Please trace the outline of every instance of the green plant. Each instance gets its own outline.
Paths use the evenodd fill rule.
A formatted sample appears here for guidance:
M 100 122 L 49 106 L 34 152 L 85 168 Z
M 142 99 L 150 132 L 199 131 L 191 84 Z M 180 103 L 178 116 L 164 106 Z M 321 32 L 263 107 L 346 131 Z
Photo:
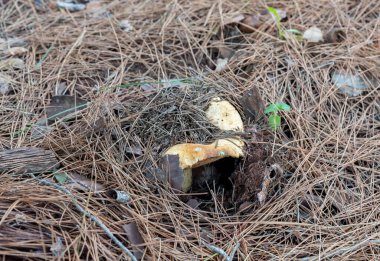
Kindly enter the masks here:
M 274 132 L 275 131 L 280 127 L 281 123 L 281 117 L 279 116 L 279 112 L 284 111 L 289 112 L 291 109 L 290 105 L 289 105 L 285 103 L 278 102 L 276 103 L 271 104 L 264 110 L 265 114 L 270 114 L 268 118 L 268 123 Z
M 276 9 L 272 7 L 268 7 L 267 10 L 275 17 L 276 25 L 278 32 L 278 37 L 282 40 L 283 40 L 287 37 L 286 36 L 285 32 L 289 33 L 294 34 L 296 38 L 298 41 L 302 41 L 303 39 L 302 32 L 296 29 L 289 29 L 283 30 L 281 26 L 281 18 L 279 14 L 278 13 L 277 9 Z
M 285 39 L 285 34 L 281 27 L 281 18 L 276 9 L 272 7 L 268 7 L 267 10 L 274 15 L 275 19 L 278 32 L 278 35 L 280 39 Z

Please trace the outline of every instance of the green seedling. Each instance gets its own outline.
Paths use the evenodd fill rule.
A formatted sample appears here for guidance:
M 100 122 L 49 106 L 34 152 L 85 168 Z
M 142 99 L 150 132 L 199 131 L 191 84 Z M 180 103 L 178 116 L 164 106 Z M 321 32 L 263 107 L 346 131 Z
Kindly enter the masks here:
M 267 9 L 275 18 L 276 26 L 278 31 L 278 35 L 279 39 L 284 40 L 286 37 L 286 33 L 290 33 L 295 35 L 295 36 L 298 41 L 302 41 L 303 39 L 303 33 L 296 29 L 289 29 L 283 30 L 281 24 L 281 18 L 276 9 L 272 7 L 268 7 Z
M 54 46 L 50 46 L 46 52 L 42 57 L 37 63 L 38 64 L 36 64 L 34 69 L 38 69 L 40 68 L 42 64 L 45 60 L 50 52 L 54 49 Z
M 267 10 L 274 15 L 275 19 L 278 32 L 278 35 L 280 39 L 285 39 L 285 34 L 283 30 L 282 31 L 281 22 L 281 18 L 278 13 L 276 9 L 272 7 L 268 7 Z
M 284 111 L 289 112 L 291 109 L 290 105 L 283 103 L 278 102 L 278 103 L 271 104 L 264 110 L 265 114 L 270 114 L 268 119 L 268 123 L 274 132 L 275 131 L 281 126 L 281 118 L 279 114 L 279 112 Z

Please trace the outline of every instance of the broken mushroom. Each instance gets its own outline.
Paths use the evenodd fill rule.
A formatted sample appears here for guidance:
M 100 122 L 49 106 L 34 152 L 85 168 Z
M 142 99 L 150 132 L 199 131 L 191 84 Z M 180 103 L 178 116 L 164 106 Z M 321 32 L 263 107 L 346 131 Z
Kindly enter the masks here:
M 219 139 L 210 144 L 192 144 L 190 143 L 178 144 L 171 147 L 164 153 L 164 159 L 169 159 L 168 156 L 174 156 L 178 157 L 178 162 L 173 167 L 173 159 L 168 165 L 170 166 L 169 170 L 166 170 L 166 175 L 170 183 L 173 187 L 187 193 L 190 189 L 192 184 L 192 170 L 195 168 L 206 165 L 227 157 L 234 158 L 239 158 L 244 156 L 244 141 L 238 137 L 230 137 L 232 138 Z M 211 102 L 209 107 L 206 112 L 206 116 L 210 122 L 222 130 L 231 131 L 243 131 L 243 122 L 237 110 L 227 101 L 216 98 Z
M 243 123 L 239 113 L 232 104 L 227 101 L 222 100 L 219 98 L 214 98 L 206 112 L 206 116 L 211 123 L 219 128 L 219 129 L 227 131 L 243 131 Z
M 165 152 L 164 155 L 178 155 L 179 159 L 179 166 L 183 171 L 183 184 L 179 187 L 184 193 L 190 190 L 192 183 L 192 169 L 208 164 L 212 163 L 226 157 L 239 158 L 244 156 L 243 148 L 244 146 L 244 142 L 237 138 L 231 138 L 229 139 L 219 139 L 212 143 L 207 145 L 203 144 L 191 144 L 187 143 L 174 145 Z

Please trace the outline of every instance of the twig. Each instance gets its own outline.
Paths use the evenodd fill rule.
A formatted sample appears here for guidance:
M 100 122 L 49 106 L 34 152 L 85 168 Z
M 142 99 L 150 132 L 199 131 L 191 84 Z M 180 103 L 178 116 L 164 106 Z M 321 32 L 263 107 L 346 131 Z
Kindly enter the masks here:
M 225 251 L 220 248 L 210 244 L 206 244 L 206 247 L 215 253 L 217 253 L 225 258 L 227 259 L 225 260 L 229 260 L 229 257 Z
M 240 247 L 240 243 L 238 242 L 236 242 L 236 244 L 232 251 L 230 255 L 230 261 L 232 261 L 235 255 L 235 254 L 239 248 Z
M 232 261 L 234 256 L 240 245 L 239 242 L 237 242 L 230 255 L 229 257 L 228 255 L 225 251 L 220 248 L 210 244 L 205 244 L 207 248 L 214 252 L 215 253 L 217 253 L 222 256 L 227 260 L 225 261 Z
M 76 208 L 86 216 L 92 220 L 101 227 L 114 243 L 118 245 L 132 260 L 133 261 L 137 261 L 137 259 L 127 247 L 123 245 L 123 243 L 115 237 L 111 231 L 97 218 L 81 207 L 76 199 L 71 193 L 70 191 L 65 188 L 61 186 L 45 180 L 39 180 L 40 184 L 49 186 L 53 187 L 62 192 L 63 192 L 69 196 L 76 207 Z

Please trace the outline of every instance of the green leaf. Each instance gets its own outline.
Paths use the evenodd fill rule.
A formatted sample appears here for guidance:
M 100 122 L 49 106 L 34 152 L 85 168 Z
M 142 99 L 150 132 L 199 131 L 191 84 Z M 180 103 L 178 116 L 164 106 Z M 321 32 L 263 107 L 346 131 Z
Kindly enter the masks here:
M 267 107 L 264 112 L 267 114 L 270 113 L 274 112 L 278 112 L 279 110 L 278 106 L 275 104 L 271 104 L 268 106 Z
M 277 130 L 280 126 L 281 122 L 281 117 L 279 115 L 275 114 L 270 116 L 269 115 L 268 122 L 269 126 L 271 127 L 273 131 Z
M 68 177 L 66 173 L 58 173 L 60 172 L 56 173 L 55 172 L 54 177 L 55 179 L 58 183 L 63 184 L 67 181 Z
M 276 23 L 280 23 L 281 18 L 280 17 L 276 9 L 272 7 L 268 7 L 267 10 L 274 15 L 276 19 Z
M 296 29 L 288 29 L 285 31 L 296 35 L 302 35 L 304 34 L 300 31 Z
M 278 34 L 280 39 L 284 39 L 285 38 L 284 35 L 285 37 L 283 30 L 281 28 L 281 22 L 280 24 L 281 18 L 278 13 L 276 9 L 272 7 L 268 7 L 267 10 L 274 15 L 276 21 L 276 25 L 278 30 Z
M 281 102 L 275 104 L 277 107 L 279 112 L 280 111 L 287 111 L 287 112 L 291 111 L 291 109 L 290 105 L 289 105 L 285 103 L 279 103 Z
M 293 34 L 296 40 L 300 42 L 304 40 L 303 35 L 304 34 L 300 31 L 296 29 L 288 29 L 286 30 L 285 31 L 285 32 Z
M 35 69 L 39 69 L 44 61 L 47 57 L 50 52 L 54 49 L 54 46 L 53 45 L 49 47 L 49 48 L 39 61 L 37 63 L 35 66 Z

